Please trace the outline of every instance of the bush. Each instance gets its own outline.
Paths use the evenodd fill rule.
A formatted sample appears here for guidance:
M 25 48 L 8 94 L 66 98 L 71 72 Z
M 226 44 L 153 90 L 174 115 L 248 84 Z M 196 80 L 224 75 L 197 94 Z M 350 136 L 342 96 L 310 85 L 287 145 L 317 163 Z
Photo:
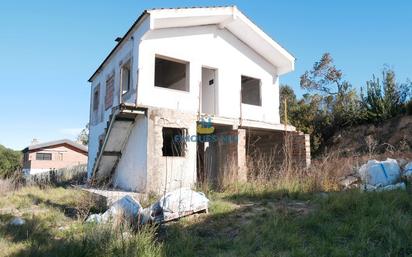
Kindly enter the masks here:
M 19 151 L 15 151 L 11 149 L 9 149 L 1 145 L 0 146 L 0 178 L 7 178 L 11 177 L 14 173 L 16 171 L 20 169 L 21 167 L 21 154 Z

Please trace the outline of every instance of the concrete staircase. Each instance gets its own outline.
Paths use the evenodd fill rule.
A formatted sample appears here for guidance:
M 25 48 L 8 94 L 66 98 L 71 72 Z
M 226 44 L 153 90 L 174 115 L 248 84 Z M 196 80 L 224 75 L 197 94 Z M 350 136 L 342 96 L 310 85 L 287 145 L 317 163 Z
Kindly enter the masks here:
M 112 176 L 121 158 L 122 152 L 126 145 L 137 115 L 146 115 L 146 109 L 123 104 L 113 109 L 106 126 L 103 140 L 99 147 L 98 153 L 95 159 L 92 176 L 94 181 L 99 183 L 105 181 Z

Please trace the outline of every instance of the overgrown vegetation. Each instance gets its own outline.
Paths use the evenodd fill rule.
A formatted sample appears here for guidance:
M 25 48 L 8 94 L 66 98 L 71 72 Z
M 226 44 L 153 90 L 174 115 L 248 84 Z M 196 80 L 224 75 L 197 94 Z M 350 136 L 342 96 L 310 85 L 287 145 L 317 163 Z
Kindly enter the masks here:
M 368 156 L 345 158 L 332 154 L 315 161 L 310 169 L 299 169 L 285 163 L 278 169 L 272 169 L 264 159 L 255 163 L 255 175 L 248 183 L 240 184 L 232 183 L 218 192 L 211 190 L 206 191 L 210 204 L 209 213 L 190 216 L 168 224 L 159 226 L 130 227 L 121 222 L 115 222 L 111 225 L 104 225 L 85 223 L 85 218 L 91 213 L 103 212 L 106 208 L 103 200 L 84 191 L 70 187 L 65 183 L 52 183 L 48 182 L 41 186 L 28 186 L 18 187 L 8 186 L 12 181 L 1 181 L 0 186 L 2 193 L 0 200 L 0 250 L 0 256 L 190 256 L 408 256 L 412 254 L 411 240 L 412 216 L 412 197 L 410 191 L 400 191 L 376 193 L 364 193 L 357 191 L 338 192 L 338 178 L 353 171 L 356 167 L 365 162 Z M 9 224 L 14 217 L 22 217 L 26 223 L 20 226 Z M 412 157 L 396 153 L 392 155 L 411 159 Z M 384 158 L 373 154 L 373 158 Z
M 188 217 L 161 227 L 146 227 L 136 230 L 123 226 L 100 225 L 83 223 L 84 218 L 88 214 L 83 210 L 99 211 L 100 206 L 86 193 L 75 189 L 26 187 L 3 195 L 0 200 L 0 256 L 195 256 L 409 256 L 412 252 L 411 242 L 412 216 L 411 192 L 401 191 L 374 193 L 362 193 L 357 191 L 323 194 L 295 191 L 281 190 L 259 187 L 255 184 L 234 186 L 221 193 L 209 192 L 208 196 L 211 200 L 209 214 L 201 214 Z M 9 223 L 14 216 L 22 217 L 26 222 L 23 226 L 14 226 Z
M 51 187 L 44 189 L 36 187 L 24 187 L 16 191 L 10 192 L 0 198 L 0 250 L 0 256 L 160 256 L 161 247 L 156 245 L 154 229 L 149 227 L 136 233 L 127 227 L 113 227 L 106 225 L 86 224 L 82 221 L 92 212 L 102 212 L 105 208 L 101 200 L 83 191 L 58 187 Z M 9 223 L 13 216 L 21 217 L 26 221 L 22 226 L 16 226 Z
M 302 131 L 311 135 L 312 152 L 315 154 L 321 153 L 324 148 L 326 141 L 337 131 L 343 128 L 360 124 L 375 123 L 382 122 L 396 116 L 411 112 L 412 107 L 411 98 L 412 83 L 409 81 L 400 83 L 396 80 L 395 71 L 387 67 L 382 70 L 382 78 L 378 78 L 373 75 L 371 80 L 366 82 L 366 86 L 358 85 L 362 92 L 358 92 L 351 83 L 343 79 L 343 72 L 334 65 L 332 57 L 329 53 L 325 53 L 319 61 L 315 63 L 312 69 L 304 73 L 300 79 L 300 84 L 301 88 L 308 91 L 301 99 L 297 99 L 296 95 L 291 87 L 287 85 L 282 85 L 280 89 L 281 99 L 281 119 L 284 120 L 284 101 L 286 98 L 288 105 L 288 121 Z
M 2 145 L 0 145 L 0 178 L 8 178 L 12 176 L 13 176 L 14 172 L 20 169 L 21 167 L 21 152 L 12 150 L 12 149 L 7 148 Z
M 372 193 L 346 192 L 337 194 L 321 195 L 305 194 L 299 195 L 273 194 L 258 195 L 245 193 L 214 196 L 217 201 L 224 201 L 212 207 L 212 215 L 207 217 L 189 218 L 184 224 L 180 223 L 173 224 L 168 230 L 164 242 L 166 249 L 167 256 L 407 256 L 412 253 L 410 229 L 412 228 L 411 215 L 412 206 L 410 202 L 412 196 L 406 192 Z

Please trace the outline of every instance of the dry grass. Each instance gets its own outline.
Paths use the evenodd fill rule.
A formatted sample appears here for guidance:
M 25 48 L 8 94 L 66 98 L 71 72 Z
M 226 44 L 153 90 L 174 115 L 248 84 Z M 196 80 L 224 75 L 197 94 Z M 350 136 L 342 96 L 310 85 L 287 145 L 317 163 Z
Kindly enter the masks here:
M 12 179 L 0 179 L 0 194 L 3 195 L 14 190 L 15 189 L 15 185 Z
M 264 153 L 256 151 L 250 155 L 248 159 L 249 181 L 246 186 L 249 189 L 253 188 L 258 191 L 277 190 L 282 190 L 290 192 L 331 192 L 340 190 L 339 181 L 345 176 L 356 173 L 363 164 L 372 159 L 383 160 L 390 158 L 397 159 L 412 160 L 412 152 L 394 148 L 393 146 L 388 145 L 387 152 L 380 154 L 371 151 L 370 153 L 348 157 L 346 153 L 335 152 L 324 155 L 312 160 L 311 166 L 307 168 L 294 162 L 292 158 L 291 148 L 285 147 L 278 152 L 274 152 Z M 232 190 L 240 185 L 232 185 L 228 187 Z M 279 156 L 283 156 L 283 161 L 279 164 Z

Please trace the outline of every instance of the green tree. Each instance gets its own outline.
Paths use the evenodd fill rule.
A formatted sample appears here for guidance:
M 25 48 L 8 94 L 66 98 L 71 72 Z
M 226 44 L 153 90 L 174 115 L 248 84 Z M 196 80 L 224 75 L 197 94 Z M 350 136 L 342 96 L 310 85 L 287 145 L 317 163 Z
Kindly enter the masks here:
M 319 93 L 324 97 L 323 101 L 325 106 L 330 113 L 332 118 L 332 125 L 335 127 L 341 127 L 355 124 L 363 120 L 364 114 L 359 96 L 348 81 L 343 80 L 343 72 L 335 66 L 333 59 L 329 53 L 325 53 L 318 62 L 315 63 L 311 70 L 305 72 L 300 78 L 300 84 L 302 88 L 311 91 L 315 91 Z
M 330 53 L 324 53 L 320 60 L 314 64 L 311 70 L 305 72 L 300 78 L 300 84 L 302 88 L 311 91 L 317 91 L 323 94 L 330 95 L 337 95 L 341 93 L 345 92 L 350 88 L 350 84 L 342 79 L 342 71 L 336 68 L 333 62 L 333 58 L 331 57 Z
M 12 150 L 0 145 L 0 178 L 5 178 L 9 177 L 13 175 L 15 171 L 18 171 L 21 167 L 21 152 Z
M 297 106 L 297 100 L 296 95 L 292 87 L 288 85 L 282 84 L 279 89 L 280 93 L 280 111 L 279 109 L 281 123 L 284 123 L 285 119 L 285 99 L 287 102 L 287 106 L 288 124 L 294 124 L 293 120 L 291 123 L 290 119 Z
M 315 94 L 316 95 L 305 94 L 301 100 L 297 100 L 294 90 L 288 85 L 280 85 L 280 110 L 281 122 L 284 122 L 284 108 L 285 98 L 287 101 L 287 105 L 288 123 L 296 127 L 298 130 L 311 135 L 311 142 L 312 152 L 317 152 L 323 140 L 320 131 L 329 125 L 330 120 L 326 112 L 322 108 L 323 96 Z
M 392 69 L 385 67 L 382 72 L 382 80 L 373 75 L 372 79 L 366 82 L 366 95 L 363 93 L 364 89 L 362 88 L 361 96 L 366 113 L 367 121 L 378 122 L 386 120 L 401 114 L 402 110 L 406 104 L 410 94 L 411 82 L 401 83 L 397 83 L 395 73 Z
M 77 141 L 81 142 L 82 144 L 87 146 L 88 145 L 89 133 L 89 124 L 87 123 L 85 127 L 85 128 L 82 129 L 82 130 L 77 137 Z

